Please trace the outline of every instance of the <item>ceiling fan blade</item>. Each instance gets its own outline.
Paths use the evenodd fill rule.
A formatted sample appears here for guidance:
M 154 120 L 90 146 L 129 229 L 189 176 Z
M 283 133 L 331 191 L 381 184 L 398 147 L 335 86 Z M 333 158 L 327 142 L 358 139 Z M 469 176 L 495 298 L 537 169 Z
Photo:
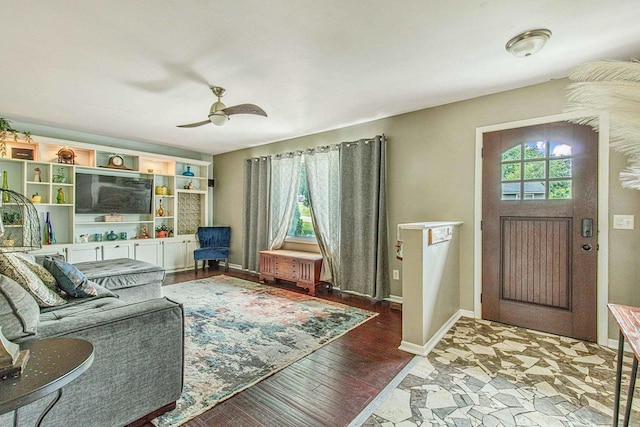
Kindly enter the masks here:
M 221 110 L 228 116 L 236 114 L 248 114 L 259 115 L 267 117 L 266 113 L 263 109 L 256 105 L 252 104 L 242 104 L 234 106 L 228 107 Z
M 185 128 L 191 128 L 200 126 L 211 123 L 210 119 L 205 121 L 183 125 L 179 125 L 176 127 Z

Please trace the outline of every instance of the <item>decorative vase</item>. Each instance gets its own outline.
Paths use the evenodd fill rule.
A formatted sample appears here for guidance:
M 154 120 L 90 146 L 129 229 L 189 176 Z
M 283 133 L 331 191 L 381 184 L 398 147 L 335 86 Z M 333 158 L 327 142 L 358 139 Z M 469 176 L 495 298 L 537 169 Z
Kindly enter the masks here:
M 46 211 L 46 217 L 44 231 L 44 244 L 50 245 L 56 243 L 56 241 L 54 233 L 52 228 L 52 224 L 50 218 L 50 213 Z
M 56 200 L 58 204 L 64 204 L 65 202 L 65 195 L 62 189 L 63 188 L 59 188 L 57 194 Z
M 164 211 L 162 203 L 162 199 L 160 199 L 159 202 L 159 207 L 156 212 L 156 213 L 158 217 L 162 217 L 164 215 Z
M 187 170 L 183 172 L 183 176 L 188 176 L 193 177 L 194 175 L 194 173 L 190 171 L 191 166 L 189 165 L 187 165 Z
M 40 168 L 36 167 L 34 170 L 34 182 L 41 182 L 41 172 Z
M 163 230 L 161 230 L 157 232 L 157 237 L 159 238 L 163 238 L 167 237 L 167 231 Z
M 3 178 L 2 189 L 4 190 L 8 190 L 8 175 L 7 171 L 3 171 Z M 10 196 L 8 192 L 3 191 L 2 194 L 2 203 L 6 203 L 10 202 Z
M 106 236 L 107 240 L 116 240 L 118 237 L 116 233 L 112 230 Z

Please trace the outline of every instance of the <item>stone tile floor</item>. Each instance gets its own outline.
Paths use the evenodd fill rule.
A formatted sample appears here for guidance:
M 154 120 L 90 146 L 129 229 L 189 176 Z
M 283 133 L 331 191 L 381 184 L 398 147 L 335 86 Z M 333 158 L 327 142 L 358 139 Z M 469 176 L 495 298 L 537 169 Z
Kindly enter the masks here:
M 420 359 L 408 374 L 366 421 L 363 425 L 387 427 L 440 426 L 470 427 L 475 426 L 560 426 L 611 426 L 613 412 L 616 360 L 616 351 L 596 344 L 487 321 L 461 318 L 428 356 Z M 623 372 L 622 399 L 626 397 L 632 356 L 625 355 Z M 630 425 L 640 425 L 640 392 L 635 392 Z M 625 399 L 620 406 L 623 413 Z

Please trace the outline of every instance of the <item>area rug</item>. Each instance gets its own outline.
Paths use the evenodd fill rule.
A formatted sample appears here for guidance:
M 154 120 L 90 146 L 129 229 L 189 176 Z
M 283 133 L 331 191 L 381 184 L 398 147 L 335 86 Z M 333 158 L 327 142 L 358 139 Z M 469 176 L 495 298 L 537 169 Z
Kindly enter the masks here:
M 183 304 L 185 315 L 185 359 L 183 392 L 175 409 L 154 420 L 157 426 L 177 426 L 193 418 L 226 399 L 282 369 L 377 315 L 372 312 L 273 287 L 263 285 L 227 276 L 216 276 L 163 287 L 163 295 L 170 299 Z

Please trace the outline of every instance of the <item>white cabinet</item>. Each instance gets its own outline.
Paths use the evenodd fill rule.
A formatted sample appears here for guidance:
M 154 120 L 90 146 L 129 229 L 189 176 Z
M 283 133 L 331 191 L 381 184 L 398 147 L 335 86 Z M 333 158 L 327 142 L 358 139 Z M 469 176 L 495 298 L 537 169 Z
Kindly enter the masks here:
M 92 245 L 77 245 L 71 246 L 67 248 L 67 261 L 72 264 L 82 262 L 94 261 L 98 261 L 102 259 L 102 246 L 94 244 Z
M 160 254 L 160 244 L 157 240 L 145 239 L 143 240 L 139 240 L 134 243 L 133 250 L 133 258 L 137 260 L 146 262 L 157 265 L 162 265 L 162 260 Z
M 121 242 L 123 243 L 104 244 L 102 248 L 102 259 L 104 260 L 122 258 L 133 258 L 133 244 L 129 242 Z
M 172 270 L 181 269 L 186 267 L 185 256 L 185 244 L 182 239 L 168 239 L 162 241 L 162 253 L 163 267 L 167 270 Z
M 37 256 L 63 256 L 66 261 L 67 257 L 67 252 L 68 248 L 60 245 L 45 245 L 40 249 L 28 252 L 32 255 Z
M 176 270 L 188 268 L 194 266 L 193 254 L 193 250 L 200 246 L 194 236 L 193 237 L 183 238 L 177 238 L 163 239 L 162 244 L 162 255 L 163 267 L 167 270 Z

